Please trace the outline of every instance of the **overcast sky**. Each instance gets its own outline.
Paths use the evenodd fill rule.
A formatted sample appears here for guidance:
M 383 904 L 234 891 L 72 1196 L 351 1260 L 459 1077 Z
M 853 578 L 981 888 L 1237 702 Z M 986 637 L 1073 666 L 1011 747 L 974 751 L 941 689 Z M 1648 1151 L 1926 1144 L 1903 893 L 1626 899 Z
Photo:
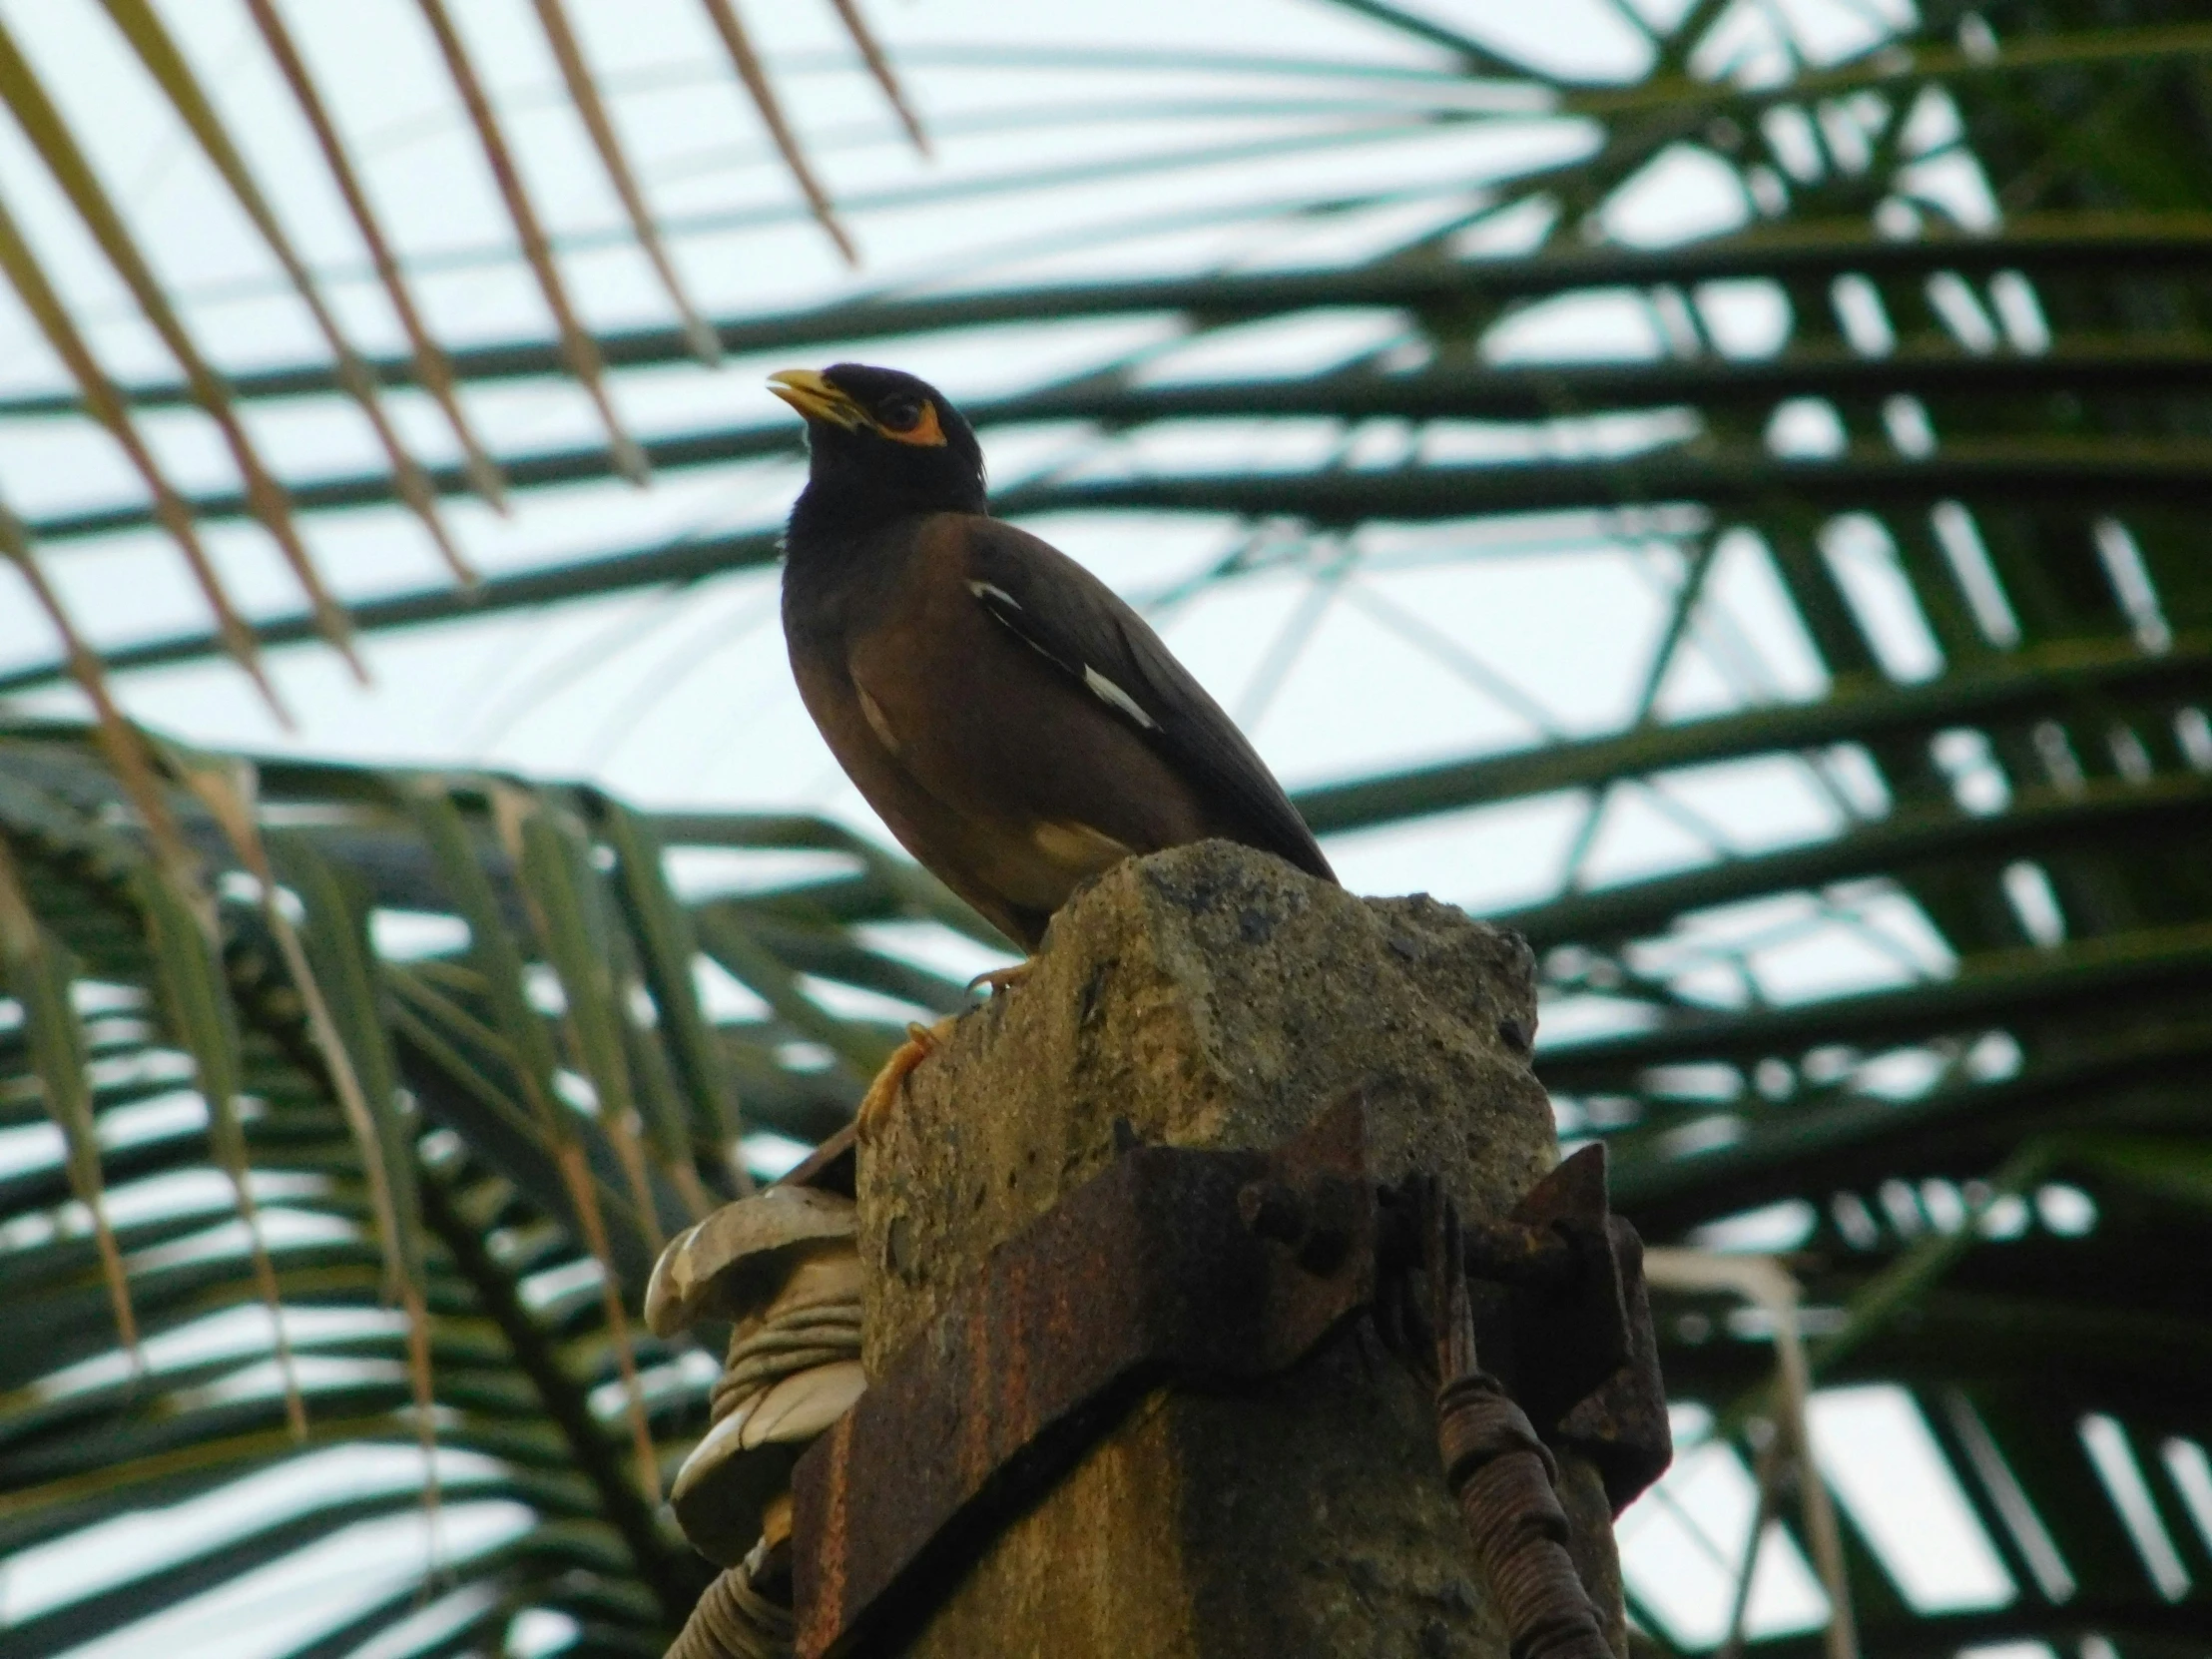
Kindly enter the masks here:
M 1547 232 L 1542 216 L 1490 213 L 1524 171 L 1587 153 L 1598 136 L 1532 83 L 1467 84 L 1434 48 L 1314 0 L 1125 0 L 1114 7 L 882 0 L 870 7 L 937 142 L 931 161 L 910 153 L 852 61 L 826 0 L 752 6 L 781 82 L 864 256 L 849 272 L 803 213 L 693 0 L 570 0 L 691 292 L 711 315 L 736 316 L 858 293 L 945 290 L 1114 275 L 1290 267 L 1379 253 L 1444 230 L 1464 255 L 1506 258 Z M 1725 535 L 1683 652 L 1653 685 L 1653 662 L 1695 523 L 1579 515 L 1314 536 L 1199 516 L 1056 516 L 1031 523 L 1140 603 L 1293 787 L 1617 728 L 1649 708 L 1659 720 L 1823 693 L 1826 682 L 1755 535 Z M 285 734 L 226 665 L 130 676 L 125 701 L 148 723 L 212 745 L 595 779 L 644 804 L 821 810 L 880 834 L 798 706 L 776 621 L 776 573 L 769 571 L 372 641 L 365 689 L 319 648 L 278 653 L 276 678 L 299 725 Z M 1606 799 L 1547 798 L 1332 840 L 1331 857 L 1361 891 L 1430 890 L 1479 910 L 1835 830 L 1888 805 L 1869 768 L 1849 754 L 1712 769 Z M 549 325 L 455 99 L 411 4 L 286 5 L 447 343 L 543 337 Z M 97 7 L 82 0 L 1 0 L 213 356 L 230 370 L 320 355 L 303 309 Z M 1511 425 L 1218 421 L 1115 436 L 1050 424 L 993 432 L 988 459 L 995 482 L 1196 470 L 1621 454 L 1683 439 L 1686 415 Z M 1178 319 L 1137 317 L 921 336 L 895 354 L 959 401 L 1104 369 L 1155 382 L 1224 374 L 1297 375 L 1364 357 L 1409 364 L 1426 348 L 1402 314 L 1352 310 L 1194 336 Z M 603 329 L 667 323 L 673 315 L 591 155 L 525 0 L 467 0 L 460 13 L 589 322 Z M 1916 1606 L 1990 1606 L 2016 1594 L 1910 1400 L 1891 1389 L 1825 1395 L 1814 1428 L 1840 1498 Z M 1883 883 L 1701 920 L 1653 949 L 1652 966 L 1714 1001 L 1799 998 L 1946 973 L 1950 956 L 1917 907 Z M 309 141 L 237 0 L 163 6 L 358 342 L 389 351 L 401 337 Z M 506 519 L 459 500 L 448 517 L 485 572 L 780 523 L 802 471 L 783 458 L 533 493 Z M 252 1659 L 413 1572 L 418 1523 L 402 1514 L 84 1652 Z M 1648 1612 L 1693 1646 L 1719 1640 L 1749 1519 L 1749 1475 L 1732 1449 L 1696 1448 L 1622 1526 L 1629 1571 Z M 1669 310 L 1637 294 L 1582 295 L 1516 316 L 1482 344 L 1492 361 L 1776 352 L 1794 325 L 1778 291 L 1718 283 Z M 0 181 L 119 376 L 160 379 L 174 368 L 11 125 L 0 125 Z M 1433 14 L 1555 75 L 1633 81 L 1652 58 L 1626 0 L 1425 0 Z M 110 643 L 205 623 L 179 559 L 152 535 L 72 539 L 51 561 L 71 602 Z M 1647 246 L 1720 233 L 1758 218 L 1763 182 L 1683 145 L 1603 207 L 1587 234 Z M 790 420 L 762 377 L 848 353 L 812 349 L 616 376 L 616 405 L 635 434 Z M 1862 50 L 1907 19 L 1896 0 L 1795 0 L 1741 8 L 1705 56 L 1755 79 Z M 110 445 L 77 422 L 8 420 L 0 447 L 0 495 L 34 522 L 136 496 Z M 396 509 L 317 516 L 308 536 L 342 592 L 358 599 L 442 582 L 421 528 Z M 414 1463 L 348 1451 L 115 1531 L 113 1560 L 228 1524 L 318 1482 L 408 1483 Z M 1884 542 L 1844 527 L 1826 548 L 1899 680 L 1941 667 Z M 378 451 L 349 406 L 315 399 L 254 412 L 256 437 L 294 482 L 375 469 Z M 469 392 L 470 414 L 503 453 L 557 451 L 601 441 L 591 406 L 572 384 L 527 381 Z M 1754 1581 L 1753 1630 L 1807 1628 L 1826 1606 L 1802 1556 L 1778 1535 Z M 238 589 L 261 614 L 288 613 L 299 599 L 258 529 L 222 525 L 209 538 Z M 236 481 L 206 421 L 176 412 L 149 421 L 173 477 L 208 490 Z M 68 1559 L 15 1562 L 0 1579 L 10 1617 L 96 1588 L 84 1539 Z M 0 299 L 0 397 L 58 385 L 61 371 L 25 316 Z M 458 1463 L 445 1545 L 465 1554 L 513 1531 L 514 1511 L 470 1502 Z M 1816 454 L 1843 441 L 1832 410 L 1790 407 L 1769 434 L 1777 448 Z M 0 613 L 0 664 L 50 658 L 44 624 L 23 604 Z M 1963 224 L 1994 212 L 1968 163 L 1925 181 Z M 447 459 L 453 440 L 424 398 L 391 399 L 417 453 Z M 1594 1001 L 1546 1008 L 1547 1037 L 1613 1017 Z M 1988 295 L 1989 326 L 2032 334 L 2033 302 Z M 543 1618 L 515 1632 L 517 1654 L 563 1637 Z M 1909 1056 L 1865 1086 L 1925 1087 Z M 1241 547 L 1253 573 L 1201 580 Z M 1662 26 L 1680 5 L 1636 0 Z

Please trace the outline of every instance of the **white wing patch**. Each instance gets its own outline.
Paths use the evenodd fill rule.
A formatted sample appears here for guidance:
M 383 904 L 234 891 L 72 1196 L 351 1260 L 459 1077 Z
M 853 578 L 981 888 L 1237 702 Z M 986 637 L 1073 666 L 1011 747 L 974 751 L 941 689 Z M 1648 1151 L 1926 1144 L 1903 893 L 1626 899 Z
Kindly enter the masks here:
M 900 747 L 894 732 L 880 707 L 864 688 L 855 683 L 854 688 L 858 704 L 868 726 L 887 751 L 895 755 Z
M 1061 658 L 1021 623 L 1003 613 L 1023 613 L 1021 603 L 1002 588 L 985 581 L 970 579 L 966 584 L 970 592 L 1002 623 L 1033 649 L 1066 672 L 1072 672 L 1075 665 Z M 1159 724 L 1128 693 L 1093 667 L 1085 664 L 1081 670 L 1085 685 L 1094 695 L 1146 731 L 1159 731 Z
M 1087 664 L 1084 669 L 1084 680 L 1087 687 L 1102 700 L 1136 722 L 1142 728 L 1149 731 L 1158 731 L 1158 724 L 1125 691 Z

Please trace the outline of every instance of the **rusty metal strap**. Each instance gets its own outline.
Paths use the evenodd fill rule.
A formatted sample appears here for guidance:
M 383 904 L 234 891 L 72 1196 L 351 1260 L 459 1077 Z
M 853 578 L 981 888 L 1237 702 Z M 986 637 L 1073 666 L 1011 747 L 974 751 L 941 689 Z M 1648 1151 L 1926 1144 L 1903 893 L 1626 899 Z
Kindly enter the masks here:
M 797 1653 L 804 1659 L 852 1654 L 910 1631 L 1003 1524 L 1061 1475 L 1139 1398 L 1162 1382 L 1204 1387 L 1259 1380 L 1292 1366 L 1375 1295 L 1376 1202 L 1365 1159 L 1365 1108 L 1350 1097 L 1272 1154 L 1137 1147 L 992 1253 L 931 1326 L 896 1355 L 870 1389 L 801 1460 L 794 1475 L 796 1554 Z
M 1484 1261 L 1498 1230 L 1493 1224 L 1468 1223 L 1467 1269 L 1484 1369 L 1499 1377 L 1549 1445 L 1585 1456 L 1598 1468 L 1616 1515 L 1666 1468 L 1671 1458 L 1671 1438 L 1642 1266 L 1643 1246 L 1633 1226 L 1609 1210 L 1606 1148 L 1594 1142 L 1568 1157 L 1524 1195 L 1507 1221 L 1557 1243 L 1577 1264 L 1561 1283 L 1523 1283 Z
M 794 1473 L 797 1654 L 812 1659 L 891 1646 L 916 1626 L 1001 1527 L 1075 1463 L 1147 1390 L 1164 1383 L 1201 1387 L 1256 1382 L 1293 1366 L 1348 1317 L 1374 1305 L 1386 1342 L 1422 1321 L 1407 1296 L 1423 1269 L 1422 1180 L 1378 1193 L 1366 1164 L 1364 1102 L 1352 1095 L 1272 1154 L 1137 1147 L 992 1252 L 923 1333 L 896 1354 L 860 1401 L 804 1456 Z M 1505 1217 L 1453 1225 L 1466 1338 L 1542 1444 L 1595 1465 L 1616 1513 L 1665 1468 L 1672 1451 L 1635 1231 L 1608 1210 L 1604 1149 L 1593 1145 L 1551 1170 Z

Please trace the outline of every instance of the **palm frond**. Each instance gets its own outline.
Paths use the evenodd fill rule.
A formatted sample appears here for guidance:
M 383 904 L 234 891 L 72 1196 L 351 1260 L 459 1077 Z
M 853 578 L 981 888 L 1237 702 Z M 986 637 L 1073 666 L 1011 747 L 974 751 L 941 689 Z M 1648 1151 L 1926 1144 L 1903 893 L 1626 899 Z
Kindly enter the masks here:
M 1982 1554 L 1974 1587 L 1931 1594 L 1848 1469 L 1823 1464 L 1842 1501 L 1842 1579 L 1867 1653 L 2097 1637 L 2130 1655 L 2187 1645 L 2211 1571 L 2200 1370 L 2212 1336 L 2180 1261 L 2206 1234 L 2212 974 L 2212 581 L 2196 541 L 2212 479 L 2210 32 L 2179 4 L 1929 5 L 1913 28 L 1823 58 L 1778 8 L 1702 0 L 1612 82 L 1539 72 L 1485 37 L 1377 0 L 1351 0 L 1375 62 L 1269 53 L 902 52 L 910 73 L 1085 63 L 1128 79 L 1090 105 L 1037 95 L 935 124 L 944 177 L 843 198 L 843 216 L 1033 204 L 1101 183 L 1162 196 L 1062 220 L 830 303 L 703 309 L 725 357 L 845 345 L 899 357 L 956 334 L 1051 343 L 1034 372 L 956 396 L 1002 453 L 1001 510 L 1048 522 L 1207 528 L 1218 549 L 1157 590 L 1159 616 L 1263 592 L 1322 590 L 1462 690 L 1485 724 L 1456 748 L 1310 771 L 1299 805 L 1344 860 L 1419 837 L 1449 881 L 1504 859 L 1517 824 L 1556 823 L 1547 881 L 1490 907 L 1538 947 L 1547 1021 L 1538 1059 L 1568 1136 L 1609 1140 L 1620 1203 L 1656 1245 L 1772 1255 L 1797 1287 L 1818 1462 L 1825 1403 L 1886 1411 Z M 840 823 L 799 812 L 655 814 L 588 788 L 269 760 L 255 818 L 285 849 L 261 889 L 200 802 L 117 771 L 83 728 L 19 726 L 0 744 L 0 823 L 47 964 L 31 995 L 73 974 L 94 1131 L 0 1182 L 15 1346 L 0 1367 L 0 1535 L 50 1541 L 132 1505 L 182 1500 L 290 1454 L 269 1333 L 222 1361 L 169 1362 L 163 1342 L 278 1289 L 311 1447 L 354 1435 L 411 1446 L 422 1416 L 404 1333 L 426 1357 L 448 1507 L 497 1491 L 532 1519 L 455 1570 L 503 1599 L 455 1612 L 458 1647 L 522 1605 L 561 1609 L 611 1646 L 663 1640 L 697 1578 L 640 1489 L 705 1423 L 696 1365 L 618 1322 L 662 1235 L 744 1181 L 739 1130 L 814 1141 L 838 1126 L 905 1014 L 958 1006 L 957 974 L 883 942 L 886 923 L 986 943 L 990 931 L 920 874 Z M 1760 1652 L 1813 1652 L 1829 1608 L 1807 1564 L 1829 1548 L 1777 1493 L 1774 1310 L 1683 1278 L 1657 1304 L 1668 1375 L 1686 1407 L 1684 1475 L 1623 1525 L 1636 1614 L 1670 1650 L 1719 1646 L 1736 1611 Z M 349 607 L 363 637 L 764 576 L 797 444 L 788 426 L 689 414 L 636 440 L 655 476 L 732 482 L 743 505 L 690 533 L 621 529 L 492 569 L 477 590 L 398 584 Z M 1553 697 L 1415 583 L 1591 555 L 1640 571 L 1647 596 L 1614 702 Z M 421 1316 L 385 1316 L 372 1185 L 260 892 L 299 907 L 314 980 L 348 983 L 385 1160 L 414 1171 Z M 384 395 L 485 396 L 572 371 L 582 326 L 440 347 L 415 316 L 402 349 L 360 355 Z M 523 513 L 615 484 L 625 468 L 608 443 L 490 440 L 424 476 L 448 498 L 501 471 Z M 152 488 L 152 497 L 26 514 L 42 567 L 122 533 L 251 518 L 252 490 Z M 121 1624 L 279 1553 L 260 1532 L 23 1626 L 50 1649 Z M 116 435 L 201 393 L 185 370 L 0 394 L 0 421 L 93 416 Z M 219 1002 L 147 875 L 156 810 L 215 874 Z M 677 320 L 588 334 L 607 396 L 699 371 L 700 327 Z M 153 1386 L 127 1386 L 108 1283 L 72 1178 L 91 1144 Z M 1631 211 L 1667 167 L 1736 193 L 1727 223 L 1687 242 Z M 283 479 L 301 521 L 408 502 L 390 467 Z M 559 49 L 556 62 L 624 211 L 604 233 L 540 231 L 546 264 L 644 236 L 617 161 Z M 335 358 L 242 368 L 225 388 L 239 409 L 350 394 Z M 1312 258 L 1127 253 L 1226 225 L 1281 239 L 1369 226 Z M 1228 348 L 1324 318 L 1366 329 L 1318 367 L 1263 373 Z M 116 670 L 194 662 L 242 645 L 221 623 L 100 645 Z M 40 1122 L 32 1084 L 68 1046 L 0 1027 L 0 1113 Z M 961 170 L 957 149 L 1089 122 L 1096 153 Z M 816 204 L 660 216 L 662 289 L 685 240 L 827 210 Z M 245 1179 L 221 1123 L 159 1116 L 180 1075 L 236 1102 Z M 770 872 L 712 889 L 670 882 L 666 859 L 712 848 Z M 514 258 L 465 249 L 408 268 L 372 238 L 363 284 Z M 1420 145 L 1511 133 L 1518 159 L 1437 166 Z M 311 641 L 313 604 L 252 619 L 264 645 Z M 61 655 L 0 669 L 0 692 L 55 684 Z M 138 1196 L 196 1170 L 217 1183 L 204 1202 Z M 1251 182 L 1287 158 L 1362 175 Z M 1696 1482 L 1744 1496 L 1733 1522 L 1695 1508 Z M 1244 181 L 1216 198 L 1168 191 L 1213 167 Z M 1565 338 L 1560 317 L 1610 318 L 1607 348 Z M 403 1618 L 404 1597 L 362 1610 L 345 1641 Z
M 12 990 L 26 1018 L 0 1046 L 6 1125 L 52 1110 L 67 1148 L 0 1178 L 8 1237 L 10 1358 L 0 1368 L 0 1532 L 12 1553 L 37 1548 L 120 1508 L 185 1501 L 281 1459 L 344 1443 L 434 1440 L 446 1508 L 500 1495 L 538 1516 L 525 1543 L 456 1567 L 492 1575 L 509 1602 L 574 1607 L 644 1634 L 681 1620 L 706 1571 L 655 1515 L 661 1474 L 703 1429 L 711 1371 L 626 1322 L 661 1236 L 746 1180 L 728 1107 L 745 1058 L 786 1080 L 759 1116 L 803 1132 L 848 1110 L 856 1083 L 784 1058 L 798 1033 L 775 1013 L 710 1027 L 659 961 L 702 917 L 668 888 L 654 843 L 778 844 L 794 826 L 652 824 L 614 806 L 482 778 L 417 779 L 273 766 L 256 794 L 166 784 L 171 811 L 214 871 L 216 948 L 137 839 L 99 823 L 123 798 L 84 729 L 20 729 L 5 740 L 4 843 L 24 874 L 0 892 Z M 133 1565 L 95 1597 L 10 1626 L 11 1651 L 52 1652 L 141 1618 L 334 1530 L 420 1500 L 403 1487 L 372 1499 L 328 1498 L 307 1515 Z M 691 1106 L 629 1058 L 687 1023 L 704 1100 Z M 841 959 L 802 958 L 817 981 L 896 978 L 832 927 Z M 741 965 L 787 995 L 794 970 L 773 942 Z M 116 1319 L 146 1355 L 143 1379 L 110 1368 Z M 398 954 L 377 935 L 410 930 L 435 942 Z M 261 1305 L 278 1316 L 259 1329 L 240 1327 L 233 1311 Z M 852 913 L 902 914 L 910 907 L 889 892 Z M 92 1215 L 96 1251 L 67 1219 L 73 1203 Z M 353 1109 L 365 1110 L 376 1158 L 366 1156 Z M 805 903 L 770 889 L 747 905 Z

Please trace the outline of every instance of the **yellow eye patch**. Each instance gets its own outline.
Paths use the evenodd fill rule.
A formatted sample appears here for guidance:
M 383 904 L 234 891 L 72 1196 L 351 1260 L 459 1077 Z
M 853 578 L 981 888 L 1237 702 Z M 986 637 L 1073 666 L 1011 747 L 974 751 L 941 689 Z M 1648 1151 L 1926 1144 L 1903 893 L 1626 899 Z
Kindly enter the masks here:
M 898 442 L 925 447 L 944 446 L 947 441 L 940 424 L 935 403 L 924 401 L 920 414 L 910 425 L 902 429 L 894 429 L 877 421 L 876 428 L 882 435 Z

